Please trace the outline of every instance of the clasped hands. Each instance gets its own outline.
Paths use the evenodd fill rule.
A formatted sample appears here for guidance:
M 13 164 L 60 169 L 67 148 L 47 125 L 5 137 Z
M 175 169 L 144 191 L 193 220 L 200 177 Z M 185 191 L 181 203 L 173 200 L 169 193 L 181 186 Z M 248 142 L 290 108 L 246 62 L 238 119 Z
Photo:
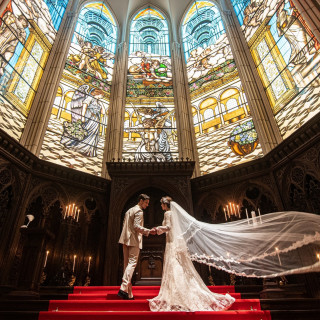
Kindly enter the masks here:
M 157 231 L 155 227 L 151 229 L 149 233 L 150 234 L 154 235 L 157 234 Z

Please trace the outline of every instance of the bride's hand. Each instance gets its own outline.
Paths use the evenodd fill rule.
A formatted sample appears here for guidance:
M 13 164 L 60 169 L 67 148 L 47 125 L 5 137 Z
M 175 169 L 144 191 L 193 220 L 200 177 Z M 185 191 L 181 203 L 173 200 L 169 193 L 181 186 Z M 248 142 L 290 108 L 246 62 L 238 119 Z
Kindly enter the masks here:
M 157 233 L 156 228 L 152 228 L 150 231 L 150 234 L 155 235 Z

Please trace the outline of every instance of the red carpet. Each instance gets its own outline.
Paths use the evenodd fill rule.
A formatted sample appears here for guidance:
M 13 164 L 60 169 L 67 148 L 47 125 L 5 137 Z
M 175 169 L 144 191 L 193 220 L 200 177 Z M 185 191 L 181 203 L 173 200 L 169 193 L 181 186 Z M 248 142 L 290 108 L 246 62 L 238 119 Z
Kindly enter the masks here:
M 159 290 L 159 286 L 147 287 L 143 286 L 139 287 L 133 287 L 133 293 L 136 299 L 132 301 L 122 301 L 117 295 L 120 286 L 112 287 L 104 287 L 74 287 L 74 293 L 69 295 L 68 300 L 51 300 L 49 306 L 48 311 L 39 313 L 39 320 L 100 320 L 105 319 L 126 320 L 151 319 L 202 320 L 208 319 L 223 320 L 272 320 L 269 311 L 262 311 L 260 307 L 260 303 L 259 299 L 241 299 L 241 293 L 234 293 L 234 286 L 209 286 L 210 291 L 223 294 L 228 293 L 237 299 L 229 310 L 216 312 L 150 312 L 147 299 L 157 296 Z

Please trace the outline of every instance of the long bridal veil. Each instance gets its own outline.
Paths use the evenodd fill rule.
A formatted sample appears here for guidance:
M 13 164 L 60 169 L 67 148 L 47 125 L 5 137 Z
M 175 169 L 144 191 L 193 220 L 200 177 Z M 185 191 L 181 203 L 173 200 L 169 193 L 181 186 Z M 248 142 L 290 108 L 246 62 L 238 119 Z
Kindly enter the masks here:
M 183 249 L 186 245 L 192 260 L 209 265 L 221 270 L 241 276 L 249 277 L 270 278 L 285 275 L 320 271 L 320 215 L 292 211 L 266 214 L 254 219 L 242 220 L 219 224 L 210 224 L 198 221 L 172 200 L 171 205 L 173 225 L 172 232 L 176 247 Z

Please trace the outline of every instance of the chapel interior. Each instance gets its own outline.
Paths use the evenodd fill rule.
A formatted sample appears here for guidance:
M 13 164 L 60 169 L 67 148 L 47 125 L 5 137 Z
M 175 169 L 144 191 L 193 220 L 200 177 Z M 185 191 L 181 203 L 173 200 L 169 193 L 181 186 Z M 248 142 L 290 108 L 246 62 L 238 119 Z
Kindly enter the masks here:
M 149 228 L 162 224 L 163 214 L 159 202 L 162 196 L 169 195 L 199 221 L 216 224 L 245 219 L 274 212 L 299 211 L 320 215 L 320 2 L 315 0 L 13 0 L 3 0 L 0 5 L 0 316 L 4 319 L 34 319 L 41 306 L 22 301 L 46 300 L 67 295 L 76 286 L 120 286 L 123 266 L 122 249 L 118 242 L 125 212 L 137 202 L 137 196 L 143 192 L 150 196 L 150 204 L 144 214 L 144 225 Z M 272 319 L 317 319 L 320 309 L 320 277 L 318 272 L 266 280 L 240 277 L 200 264 L 195 265 L 206 285 L 235 285 L 248 297 L 259 297 L 267 310 L 273 310 Z M 134 286 L 160 286 L 165 245 L 165 235 L 145 238 L 134 277 Z M 314 249 L 314 258 L 320 260 L 320 247 Z M 292 310 L 297 310 L 296 318 L 292 318 Z

